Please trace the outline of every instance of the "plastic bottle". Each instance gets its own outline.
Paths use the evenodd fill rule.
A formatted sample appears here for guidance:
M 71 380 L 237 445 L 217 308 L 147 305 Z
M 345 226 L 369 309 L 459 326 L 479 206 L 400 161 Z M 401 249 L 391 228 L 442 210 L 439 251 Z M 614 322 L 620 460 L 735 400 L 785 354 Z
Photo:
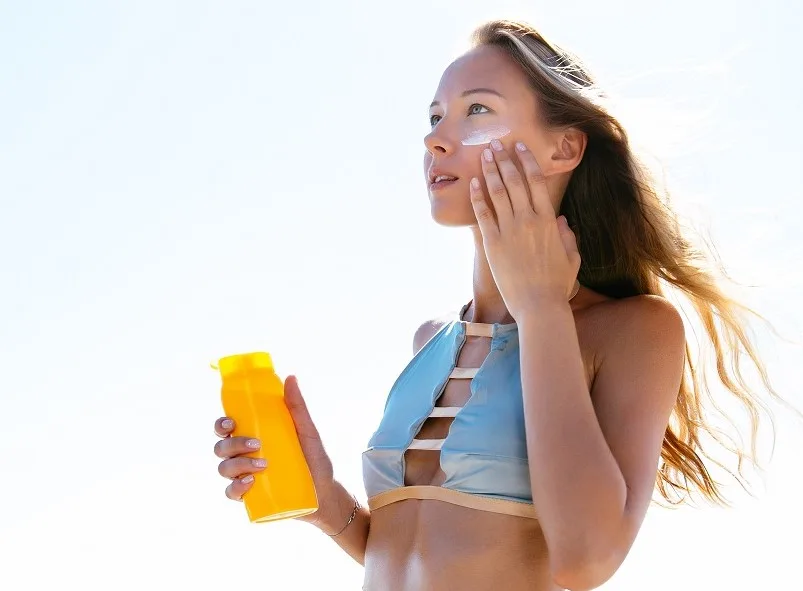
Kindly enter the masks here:
M 271 356 L 263 351 L 222 357 L 214 368 L 219 370 L 222 381 L 221 396 L 225 415 L 235 421 L 235 429 L 232 435 L 259 439 L 262 447 L 246 456 L 267 459 L 267 468 L 254 474 L 254 484 L 242 497 L 250 522 L 265 522 L 303 516 L 315 512 L 318 508 L 317 497 L 310 471 L 302 451 L 291 415 L 285 404 L 283 383 L 274 370 Z

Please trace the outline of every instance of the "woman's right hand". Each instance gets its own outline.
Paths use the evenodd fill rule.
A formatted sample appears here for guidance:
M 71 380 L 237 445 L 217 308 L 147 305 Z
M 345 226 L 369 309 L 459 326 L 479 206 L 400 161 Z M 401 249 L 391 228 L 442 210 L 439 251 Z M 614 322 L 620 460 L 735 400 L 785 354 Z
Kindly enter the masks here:
M 293 420 L 303 452 L 311 473 L 318 497 L 319 509 L 316 513 L 298 518 L 315 524 L 325 512 L 329 504 L 337 503 L 335 499 L 327 503 L 329 492 L 335 489 L 332 463 L 324 448 L 319 433 L 311 418 L 295 377 L 290 375 L 284 382 L 285 402 Z M 233 481 L 225 488 L 225 494 L 229 499 L 241 501 L 243 496 L 253 485 L 253 474 L 266 469 L 259 459 L 246 456 L 260 448 L 262 443 L 252 438 L 243 436 L 231 437 L 235 427 L 234 421 L 227 417 L 221 417 L 215 423 L 215 432 L 222 439 L 214 445 L 214 454 L 222 459 L 218 467 L 219 474 Z M 270 458 L 270 450 L 265 450 L 266 457 Z

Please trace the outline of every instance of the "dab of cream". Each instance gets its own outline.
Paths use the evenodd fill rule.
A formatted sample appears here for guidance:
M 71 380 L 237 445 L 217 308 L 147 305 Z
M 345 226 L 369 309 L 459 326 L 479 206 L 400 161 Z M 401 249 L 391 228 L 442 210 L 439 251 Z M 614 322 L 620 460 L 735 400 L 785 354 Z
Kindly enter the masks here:
M 471 132 L 461 141 L 462 145 L 470 146 L 488 144 L 493 140 L 502 138 L 510 133 L 509 129 L 500 125 L 496 125 L 478 129 Z

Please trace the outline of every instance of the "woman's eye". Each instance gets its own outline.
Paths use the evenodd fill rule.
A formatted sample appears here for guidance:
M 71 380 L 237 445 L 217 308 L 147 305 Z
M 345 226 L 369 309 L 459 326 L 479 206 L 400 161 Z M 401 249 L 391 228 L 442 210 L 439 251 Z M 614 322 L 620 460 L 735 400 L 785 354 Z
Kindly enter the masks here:
M 480 104 L 472 104 L 468 110 L 468 116 L 489 113 L 490 109 Z M 431 127 L 434 127 L 442 119 L 442 115 L 430 115 L 429 119 Z

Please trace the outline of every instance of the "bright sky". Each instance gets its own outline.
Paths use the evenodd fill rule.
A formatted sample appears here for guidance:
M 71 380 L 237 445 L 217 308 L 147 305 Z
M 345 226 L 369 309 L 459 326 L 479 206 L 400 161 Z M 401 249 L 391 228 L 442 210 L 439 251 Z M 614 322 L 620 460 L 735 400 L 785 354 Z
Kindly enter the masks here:
M 759 286 L 742 292 L 788 339 L 803 339 L 800 219 L 803 215 L 799 104 L 803 83 L 798 75 L 800 7 L 780 0 L 721 2 L 678 0 L 661 9 L 645 2 L 398 2 L 151 2 L 0 2 L 0 358 L 3 363 L 0 512 L 0 571 L 9 588 L 38 591 L 80 582 L 82 590 L 267 588 L 352 590 L 360 588 L 362 571 L 320 533 L 298 522 L 251 525 L 242 506 L 225 499 L 214 455 L 212 423 L 221 413 L 218 378 L 207 363 L 221 355 L 255 349 L 271 350 L 281 374 L 296 372 L 342 481 L 363 498 L 359 456 L 379 417 L 388 389 L 409 358 L 413 332 L 422 320 L 458 308 L 470 297 L 471 247 L 467 232 L 440 228 L 430 220 L 421 164 L 428 106 L 442 70 L 463 46 L 472 27 L 490 16 L 520 17 L 582 57 L 624 103 L 631 118 L 650 124 L 679 202 L 709 227 L 735 279 Z M 780 417 L 776 452 L 755 501 L 733 489 L 736 509 L 652 510 L 627 561 L 606 591 L 787 588 L 799 578 L 799 533 L 803 531 L 800 423 Z M 799 382 L 800 350 L 758 332 L 777 389 L 803 408 Z

